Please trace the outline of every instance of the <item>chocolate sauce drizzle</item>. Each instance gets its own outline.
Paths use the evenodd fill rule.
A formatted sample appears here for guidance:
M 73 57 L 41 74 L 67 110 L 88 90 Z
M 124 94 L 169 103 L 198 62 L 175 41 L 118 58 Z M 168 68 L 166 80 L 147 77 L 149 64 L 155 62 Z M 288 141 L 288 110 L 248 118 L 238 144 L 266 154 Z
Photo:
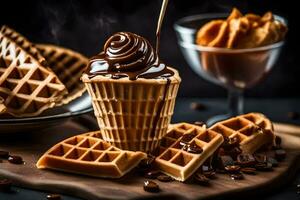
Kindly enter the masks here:
M 124 77 L 129 77 L 130 80 L 135 80 L 138 78 L 144 78 L 148 79 L 159 78 L 166 78 L 174 75 L 174 72 L 166 67 L 166 65 L 159 60 L 158 56 L 147 39 L 133 33 L 127 32 L 118 32 L 110 37 L 105 43 L 103 52 L 91 58 L 86 72 L 89 76 L 91 78 L 98 75 L 102 75 L 104 76 L 111 75 L 111 78 L 118 79 Z

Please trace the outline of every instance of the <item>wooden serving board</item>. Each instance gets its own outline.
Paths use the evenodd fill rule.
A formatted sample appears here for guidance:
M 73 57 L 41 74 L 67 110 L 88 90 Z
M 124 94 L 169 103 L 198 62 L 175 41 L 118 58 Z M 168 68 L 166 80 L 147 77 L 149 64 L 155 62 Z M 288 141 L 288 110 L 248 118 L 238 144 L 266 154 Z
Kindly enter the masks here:
M 88 131 L 72 122 L 68 122 L 62 126 L 51 128 L 46 133 L 37 133 L 25 136 L 18 135 L 19 139 L 15 140 L 16 136 L 1 138 L 0 143 L 0 149 L 9 151 L 13 154 L 22 156 L 26 163 L 23 165 L 17 165 L 11 164 L 6 161 L 0 164 L 0 176 L 13 180 L 16 185 L 23 187 L 58 193 L 68 194 L 90 200 L 105 199 L 155 199 L 159 198 L 172 199 L 207 199 L 215 197 L 237 197 L 241 195 L 252 195 L 255 189 L 255 195 L 272 190 L 284 184 L 293 177 L 300 166 L 300 128 L 298 127 L 280 124 L 276 125 L 277 134 L 281 136 L 283 140 L 283 147 L 288 151 L 287 158 L 280 165 L 271 172 L 260 172 L 256 175 L 245 175 L 245 180 L 231 180 L 227 174 L 217 174 L 217 178 L 211 181 L 210 186 L 202 186 L 190 183 L 181 183 L 176 181 L 167 183 L 158 182 L 162 191 L 156 194 L 146 193 L 142 188 L 144 179 L 135 172 L 131 172 L 121 179 L 114 180 L 95 178 L 47 170 L 38 170 L 35 166 L 36 161 L 49 147 L 67 137 Z

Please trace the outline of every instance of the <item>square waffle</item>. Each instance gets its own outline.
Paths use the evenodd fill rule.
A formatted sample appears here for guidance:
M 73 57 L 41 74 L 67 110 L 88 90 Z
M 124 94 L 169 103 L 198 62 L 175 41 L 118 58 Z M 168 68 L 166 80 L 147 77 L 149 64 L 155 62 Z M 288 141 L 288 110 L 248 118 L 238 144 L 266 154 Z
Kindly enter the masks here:
M 241 149 L 244 153 L 248 153 L 252 154 L 253 153 L 264 145 L 273 143 L 275 139 L 273 126 L 270 120 L 266 118 L 263 114 L 257 113 L 251 113 L 242 115 L 223 121 L 217 123 L 210 128 L 210 129 L 230 139 L 233 138 L 237 138 Z
M 39 51 L 24 37 L 13 30 L 5 26 L 3 26 L 0 31 L 0 95 L 4 100 L 3 104 L 7 107 L 6 113 L 7 113 L 16 117 L 27 117 L 39 115 L 45 110 L 52 107 L 63 98 L 63 95 L 68 92 L 63 84 L 50 68 L 47 67 L 47 63 L 44 57 L 40 55 Z
M 100 131 L 92 132 L 85 134 L 72 137 L 65 140 L 57 144 L 48 150 L 39 160 L 36 165 L 39 169 L 48 168 L 68 172 L 92 176 L 108 178 L 117 178 L 121 177 L 132 169 L 143 159 L 147 157 L 145 153 L 140 152 L 124 151 L 112 146 L 100 138 Z
M 71 101 L 81 96 L 86 90 L 84 83 L 80 79 L 85 69 L 88 62 L 88 58 L 79 53 L 72 50 L 60 47 L 54 45 L 44 44 L 37 44 L 36 47 L 44 58 L 45 58 L 53 72 L 57 75 L 60 80 L 67 88 L 68 92 L 61 101 L 56 104 L 57 107 L 63 104 L 67 104 Z
M 180 123 L 178 124 L 170 125 L 168 131 L 166 135 L 161 142 L 159 151 L 159 155 L 155 161 L 156 166 L 164 173 L 170 176 L 179 181 L 184 181 L 194 173 L 217 149 L 221 145 L 223 141 L 223 136 L 212 130 L 207 130 L 205 126 L 201 127 L 196 125 L 185 123 Z M 200 147 L 204 150 L 200 153 L 192 153 L 183 149 L 182 140 L 187 134 L 191 135 L 187 144 L 195 144 Z

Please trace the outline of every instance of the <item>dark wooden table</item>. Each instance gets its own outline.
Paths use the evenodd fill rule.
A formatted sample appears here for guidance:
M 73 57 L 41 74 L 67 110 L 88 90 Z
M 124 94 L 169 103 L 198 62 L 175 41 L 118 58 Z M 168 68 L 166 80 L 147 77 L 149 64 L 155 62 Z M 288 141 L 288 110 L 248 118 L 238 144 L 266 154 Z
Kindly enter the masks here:
M 188 121 L 188 122 L 199 121 L 204 121 L 208 118 L 212 116 L 217 114 L 221 114 L 226 112 L 226 99 L 201 99 L 183 98 L 179 98 L 176 104 L 175 113 L 173 117 L 173 122 Z M 245 112 L 261 112 L 265 114 L 273 120 L 273 121 L 280 122 L 290 123 L 300 125 L 300 119 L 292 119 L 288 118 L 287 113 L 291 111 L 295 111 L 300 113 L 300 99 L 247 99 L 246 104 Z M 47 192 L 43 192 L 14 187 L 13 192 L 9 193 L 0 193 L 0 200 L 41 200 L 46 199 Z M 286 186 L 279 190 L 266 194 L 261 198 L 266 199 L 300 199 L 300 194 L 297 194 L 297 184 L 300 184 L 300 173 L 298 173 L 293 182 L 286 183 Z M 189 105 L 193 102 L 197 102 L 201 103 L 205 105 L 206 109 L 201 111 L 192 110 Z M 64 200 L 78 200 L 78 198 L 70 197 L 66 196 L 62 196 Z

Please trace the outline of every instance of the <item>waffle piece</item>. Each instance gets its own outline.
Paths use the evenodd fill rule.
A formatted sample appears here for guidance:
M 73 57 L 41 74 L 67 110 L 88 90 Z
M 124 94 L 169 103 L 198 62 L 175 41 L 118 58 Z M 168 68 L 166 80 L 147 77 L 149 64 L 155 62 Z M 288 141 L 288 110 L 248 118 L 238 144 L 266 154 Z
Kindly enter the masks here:
M 81 54 L 71 50 L 53 45 L 37 44 L 36 46 L 39 51 L 46 60 L 51 68 L 58 77 L 62 83 L 67 87 L 68 93 L 62 100 L 62 101 L 56 104 L 57 107 L 63 104 L 67 104 L 71 101 L 81 96 L 86 90 L 84 83 L 80 79 L 81 76 L 88 62 L 88 58 L 87 58 Z
M 100 138 L 101 134 L 99 133 L 102 131 L 97 131 L 69 138 L 57 144 L 48 150 L 39 160 L 36 165 L 39 169 L 48 168 L 73 173 L 98 177 L 111 178 L 117 178 L 121 177 L 132 169 L 143 159 L 147 157 L 145 153 L 140 152 L 124 151 L 112 146 Z
M 47 68 L 46 60 L 42 57 L 36 48 L 22 36 L 13 30 L 5 26 L 3 26 L 0 31 L 0 96 L 4 99 L 4 103 L 7 108 L 6 114 L 7 113 L 16 117 L 26 117 L 39 115 L 41 113 L 45 110 L 52 107 L 63 98 L 63 94 L 67 93 L 65 86 L 60 81 L 58 77 L 54 74 L 50 68 Z
M 180 123 L 178 124 L 170 125 L 167 134 L 163 139 L 160 145 L 160 153 L 155 162 L 158 168 L 164 173 L 172 177 L 177 180 L 181 181 L 185 181 L 189 177 L 203 164 L 205 160 L 211 156 L 223 142 L 223 137 L 219 134 L 212 130 L 207 130 L 205 126 L 201 127 L 196 125 L 185 123 Z M 200 153 L 192 153 L 184 150 L 182 143 L 183 143 L 183 138 L 186 143 L 187 144 L 195 144 L 200 147 L 204 150 Z M 184 139 L 185 138 L 189 138 L 188 140 Z
M 244 153 L 248 153 L 252 154 L 253 153 L 264 145 L 271 144 L 274 142 L 274 131 L 273 126 L 270 120 L 266 118 L 263 114 L 259 113 L 251 113 L 242 115 L 223 121 L 217 123 L 209 129 L 221 134 L 225 137 L 232 138 L 237 137 L 240 147 Z

